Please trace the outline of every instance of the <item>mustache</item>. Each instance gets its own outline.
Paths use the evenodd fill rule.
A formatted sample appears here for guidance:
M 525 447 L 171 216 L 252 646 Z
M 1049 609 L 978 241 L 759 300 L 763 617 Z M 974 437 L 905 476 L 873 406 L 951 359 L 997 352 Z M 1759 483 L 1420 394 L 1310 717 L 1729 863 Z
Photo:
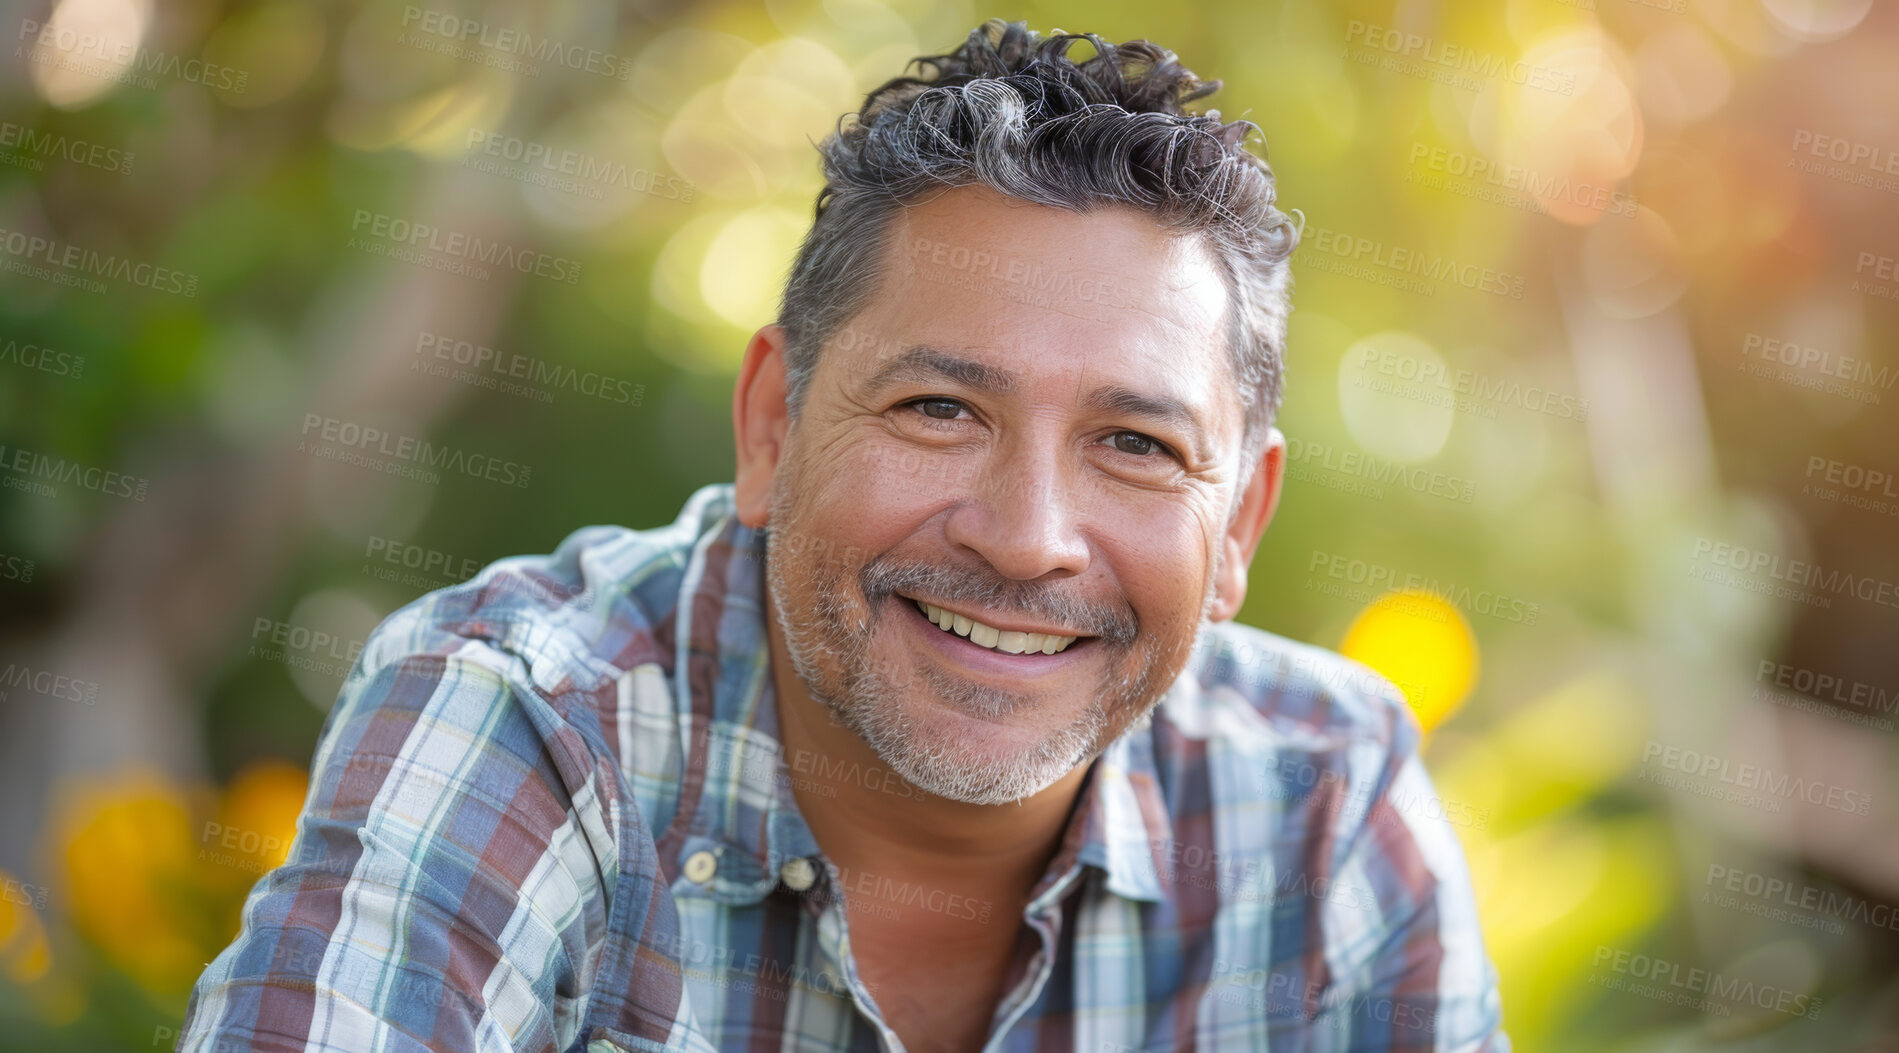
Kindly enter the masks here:
M 881 602 L 899 593 L 923 593 L 938 601 L 1020 616 L 1027 620 L 1049 623 L 1123 647 L 1131 645 L 1139 635 L 1138 617 L 1124 601 L 1117 606 L 1078 596 L 1060 586 L 1012 580 L 974 567 L 942 566 L 880 557 L 865 564 L 859 572 L 860 589 L 874 612 L 881 609 Z

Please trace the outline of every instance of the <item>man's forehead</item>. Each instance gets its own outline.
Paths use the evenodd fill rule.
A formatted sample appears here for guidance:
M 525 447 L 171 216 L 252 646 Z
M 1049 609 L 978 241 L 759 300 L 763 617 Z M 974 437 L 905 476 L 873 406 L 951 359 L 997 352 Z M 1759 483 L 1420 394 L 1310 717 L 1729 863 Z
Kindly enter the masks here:
M 896 295 L 878 299 L 911 315 L 981 311 L 987 316 L 1010 319 L 1011 327 L 1093 331 L 1093 338 L 1163 341 L 1172 346 L 1225 342 L 1229 296 L 1213 251 L 1202 235 L 1170 230 L 1151 217 L 1123 205 L 1106 205 L 1084 213 L 1010 198 L 980 186 L 957 187 L 898 210 L 883 262 L 886 289 Z
M 838 367 L 831 376 L 853 400 L 869 402 L 903 382 L 954 383 L 973 391 L 1073 403 L 1078 409 L 1128 415 L 1175 426 L 1202 456 L 1211 453 L 1232 414 L 1220 394 L 1231 390 L 1225 288 L 1203 242 L 1163 229 L 1154 219 L 1121 206 L 1084 214 L 1010 199 L 985 189 L 964 186 L 902 209 L 893 224 L 883 278 L 868 308 L 833 334 L 824 357 Z
M 849 327 L 885 336 L 879 341 L 845 333 L 830 346 L 872 352 L 849 355 L 856 370 L 917 343 L 993 350 L 1013 360 L 1029 356 L 1037 374 L 1083 353 L 1092 366 L 1103 370 L 1180 370 L 1201 375 L 1210 361 L 1224 358 L 1228 338 L 1225 291 L 1209 256 L 1162 230 L 1154 220 L 1123 208 L 1085 214 L 1011 200 L 989 191 L 965 186 L 900 210 L 894 220 L 875 294 Z

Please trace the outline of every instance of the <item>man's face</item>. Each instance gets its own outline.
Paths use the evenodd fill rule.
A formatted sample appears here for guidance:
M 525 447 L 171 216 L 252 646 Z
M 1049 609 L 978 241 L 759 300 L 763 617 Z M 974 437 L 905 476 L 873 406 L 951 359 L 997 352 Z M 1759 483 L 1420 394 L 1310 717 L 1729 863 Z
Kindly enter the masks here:
M 1213 594 L 1230 507 L 1240 483 L 1241 410 L 1225 355 L 1226 293 L 1207 249 L 1128 209 L 1106 209 L 1084 216 L 962 187 L 903 213 L 877 301 L 828 341 L 772 478 L 767 576 L 786 647 L 809 694 L 919 789 L 966 803 L 999 804 L 1032 795 L 1091 758 L 1156 703 L 1183 667 Z

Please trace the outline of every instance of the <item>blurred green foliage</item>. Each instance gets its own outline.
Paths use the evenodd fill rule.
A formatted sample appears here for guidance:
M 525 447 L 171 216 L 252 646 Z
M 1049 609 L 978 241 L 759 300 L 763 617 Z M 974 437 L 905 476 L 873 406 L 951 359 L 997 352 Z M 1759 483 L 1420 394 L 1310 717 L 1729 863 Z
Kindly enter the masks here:
M 948 51 L 990 11 L 918 0 L 777 0 L 764 4 L 145 4 L 68 0 L 16 10 L 22 41 L 0 74 L 0 264 L 0 445 L 80 472 L 36 491 L 30 467 L 0 490 L 0 557 L 32 564 L 1 582 L 10 655 L 40 655 L 100 689 L 96 708 L 8 698 L 7 871 L 51 900 L 0 915 L 0 1048 L 152 1048 L 181 1018 L 194 960 L 228 941 L 250 874 L 196 861 L 204 817 L 246 810 L 279 823 L 299 794 L 269 762 L 306 765 L 341 669 L 297 669 L 255 655 L 276 624 L 315 627 L 348 644 L 400 604 L 464 574 L 381 581 L 377 546 L 414 546 L 459 565 L 550 548 L 579 525 L 668 523 L 693 488 L 731 476 L 730 382 L 747 337 L 773 315 L 778 286 L 819 188 L 814 141 L 913 55 Z M 1892 1015 L 1891 932 L 1788 927 L 1699 906 L 1709 859 L 1744 861 L 1879 897 L 1851 854 L 1803 852 L 1775 818 L 1715 806 L 1640 778 L 1645 747 L 1772 719 L 1747 694 L 1762 660 L 1787 660 L 1890 685 L 1892 619 L 1851 601 L 1802 608 L 1692 579 L 1692 543 L 1711 536 L 1899 577 L 1890 523 L 1798 499 L 1811 455 L 1876 464 L 1895 447 L 1884 407 L 1745 373 L 1744 340 L 1764 332 L 1884 363 L 1894 315 L 1848 282 L 1861 246 L 1895 243 L 1891 194 L 1793 170 L 1790 133 L 1813 126 L 1892 144 L 1894 20 L 1856 5 L 1579 3 L 1018 4 L 1030 25 L 1158 40 L 1224 88 L 1201 104 L 1260 125 L 1285 207 L 1304 217 L 1282 427 L 1295 455 L 1281 510 L 1259 553 L 1243 621 L 1333 647 L 1385 590 L 1410 583 L 1451 598 L 1477 685 L 1430 705 L 1430 764 L 1469 848 L 1511 1031 L 1522 1050 L 1867 1048 Z M 1621 950 L 1708 970 L 1754 968 L 1827 1003 L 1812 1019 L 1742 1008 L 1725 1016 L 1612 988 Z M 451 472 L 428 484 L 310 454 L 331 418 L 530 468 L 525 488 Z M 382 255 L 375 217 L 427 224 L 579 263 L 577 283 L 495 268 L 485 281 Z M 622 383 L 638 400 L 619 402 L 550 380 L 517 393 L 428 374 L 438 339 Z M 46 275 L 71 270 L 17 250 L 16 233 L 192 275 L 189 296 L 109 277 L 96 292 Z M 86 884 L 97 863 L 175 914 L 132 937 L 102 922 L 115 894 Z M 83 27 L 139 48 L 126 83 L 101 78 L 57 28 Z M 484 43 L 506 30 L 596 56 L 606 76 Z M 558 166 L 504 174 L 508 151 L 536 147 L 615 175 L 563 182 Z M 1374 643 L 1425 679 L 1452 675 L 1401 627 Z M 169 55 L 246 73 L 242 90 L 166 69 Z M 95 467 L 148 483 L 138 499 L 83 482 Z M 135 949 L 163 944 L 186 966 L 164 969 Z M 1870 730 L 1872 761 L 1891 760 L 1890 736 Z M 452 17 L 480 27 L 472 38 L 437 32 Z

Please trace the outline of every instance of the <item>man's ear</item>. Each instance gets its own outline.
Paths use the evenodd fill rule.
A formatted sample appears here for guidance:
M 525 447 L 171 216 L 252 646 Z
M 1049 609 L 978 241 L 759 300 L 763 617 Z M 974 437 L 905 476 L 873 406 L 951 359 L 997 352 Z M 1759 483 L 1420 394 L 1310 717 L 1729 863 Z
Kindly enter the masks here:
M 1224 548 L 1216 586 L 1216 596 L 1207 614 L 1211 621 L 1230 620 L 1236 616 L 1245 599 L 1250 563 L 1261 539 L 1276 510 L 1282 484 L 1286 446 L 1283 435 L 1275 428 L 1270 428 L 1258 462 L 1244 484 L 1237 511 L 1233 514 L 1221 541 Z
M 782 454 L 789 426 L 784 355 L 785 333 L 779 325 L 769 324 L 759 329 L 749 341 L 733 394 L 733 423 L 736 447 L 735 493 L 738 519 L 746 526 L 757 530 L 767 523 L 773 489 L 773 476 Z

